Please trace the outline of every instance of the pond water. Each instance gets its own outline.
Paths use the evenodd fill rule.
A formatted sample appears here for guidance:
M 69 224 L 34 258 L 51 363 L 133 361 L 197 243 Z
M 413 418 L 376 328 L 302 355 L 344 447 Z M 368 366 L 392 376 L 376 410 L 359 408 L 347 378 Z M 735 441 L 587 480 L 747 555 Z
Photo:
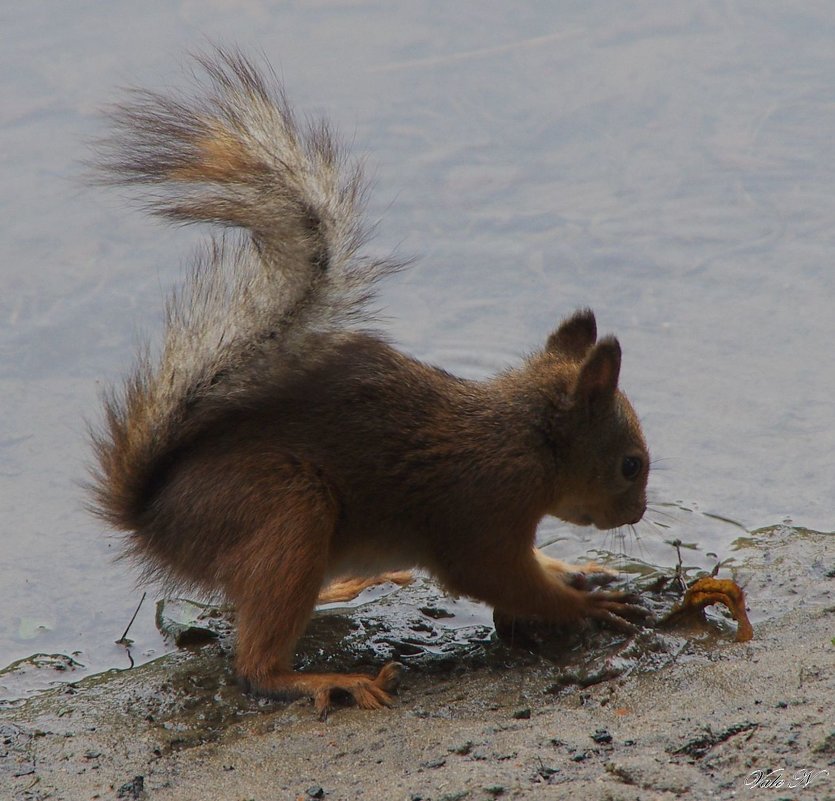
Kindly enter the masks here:
M 356 153 L 367 156 L 374 185 L 368 215 L 381 221 L 371 249 L 417 258 L 413 268 L 387 282 L 381 295 L 391 334 L 408 351 L 468 377 L 486 376 L 540 345 L 559 319 L 580 305 L 594 307 L 602 330 L 616 332 L 624 349 L 622 383 L 642 417 L 656 466 L 650 483 L 655 510 L 629 543 L 548 520 L 540 533 L 549 553 L 571 559 L 620 548 L 651 565 L 674 565 L 673 538 L 692 544 L 687 563 L 705 566 L 729 556 L 740 533 L 786 520 L 828 532 L 834 528 L 835 446 L 835 275 L 831 265 L 835 235 L 835 10 L 830 3 L 683 2 L 533 2 L 517 3 L 167 2 L 24 4 L 2 13 L 0 134 L 0 278 L 0 510 L 0 666 L 35 652 L 73 654 L 83 673 L 128 663 L 116 640 L 140 597 L 129 565 L 112 562 L 119 542 L 83 510 L 87 422 L 97 420 L 99 389 L 128 371 L 138 338 L 159 331 L 163 297 L 178 280 L 200 231 L 168 230 L 134 210 L 118 193 L 84 187 L 82 176 L 88 141 L 104 131 L 99 111 L 125 85 L 182 86 L 185 52 L 222 41 L 269 57 L 299 109 L 331 118 Z M 148 602 L 132 627 L 135 659 L 146 659 L 164 650 Z

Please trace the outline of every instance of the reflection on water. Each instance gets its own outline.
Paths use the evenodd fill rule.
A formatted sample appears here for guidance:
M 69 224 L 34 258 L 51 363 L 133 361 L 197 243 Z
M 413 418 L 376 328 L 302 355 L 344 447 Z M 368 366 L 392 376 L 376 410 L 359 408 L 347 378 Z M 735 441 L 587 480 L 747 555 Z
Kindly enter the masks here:
M 790 519 L 819 529 L 832 530 L 835 371 L 830 350 L 835 337 L 833 252 L 835 104 L 835 19 L 826 5 L 757 6 L 648 0 L 629 7 L 603 2 L 511 6 L 391 4 L 379 8 L 348 2 L 305 4 L 109 4 L 107 15 L 91 4 L 56 7 L 46 18 L 35 5 L 19 7 L 4 23 L 0 128 L 2 239 L 0 323 L 0 484 L 2 488 L 0 665 L 36 652 L 69 655 L 88 671 L 127 663 L 116 644 L 139 598 L 130 567 L 110 561 L 119 544 L 83 511 L 85 420 L 96 419 L 100 384 L 127 372 L 139 331 L 158 331 L 164 297 L 199 231 L 165 231 L 110 193 L 85 189 L 79 180 L 85 140 L 102 131 L 96 109 L 114 97 L 114 85 L 177 83 L 179 55 L 209 38 L 262 50 L 275 62 L 301 108 L 331 115 L 358 152 L 368 154 L 375 182 L 369 216 L 382 219 L 373 249 L 418 256 L 416 266 L 386 285 L 382 300 L 393 336 L 413 353 L 472 378 L 492 373 L 540 344 L 560 318 L 579 305 L 593 306 L 603 329 L 616 331 L 624 348 L 623 384 L 641 414 L 656 464 L 649 520 L 621 537 L 545 522 L 540 536 L 549 553 L 571 559 L 607 553 L 649 568 L 676 564 L 675 540 L 686 543 L 685 560 L 703 570 L 729 557 L 740 530 Z M 135 656 L 146 660 L 164 649 L 147 611 L 134 623 Z

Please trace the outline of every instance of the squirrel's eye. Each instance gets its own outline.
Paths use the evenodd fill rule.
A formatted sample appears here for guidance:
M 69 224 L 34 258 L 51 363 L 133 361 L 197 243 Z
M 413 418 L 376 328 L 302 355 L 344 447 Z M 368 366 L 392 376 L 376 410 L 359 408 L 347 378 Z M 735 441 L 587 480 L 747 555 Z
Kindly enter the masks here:
M 621 471 L 624 478 L 631 481 L 637 478 L 641 472 L 644 463 L 640 457 L 632 456 L 628 456 L 623 459 L 621 467 Z

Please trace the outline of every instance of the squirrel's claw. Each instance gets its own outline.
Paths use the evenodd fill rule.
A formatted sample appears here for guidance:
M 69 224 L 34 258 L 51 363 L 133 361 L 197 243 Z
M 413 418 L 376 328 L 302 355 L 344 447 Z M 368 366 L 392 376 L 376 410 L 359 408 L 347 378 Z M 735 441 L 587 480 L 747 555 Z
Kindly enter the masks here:
M 601 621 L 620 631 L 633 634 L 639 632 L 639 627 L 630 621 L 644 622 L 653 615 L 650 611 L 636 603 L 638 599 L 635 594 L 623 592 L 597 591 L 587 595 L 587 614 L 590 618 Z
M 332 696 L 334 692 L 345 694 L 353 698 L 358 707 L 364 709 L 379 709 L 393 705 L 392 694 L 396 692 L 400 684 L 404 665 L 397 662 L 389 662 L 382 668 L 376 677 L 361 675 L 345 675 L 333 674 L 320 678 L 316 686 L 312 687 L 311 693 L 318 718 L 322 721 L 326 720 L 331 707 Z M 314 676 L 301 676 L 300 683 L 311 683 L 318 678 Z
M 617 574 L 606 569 L 600 569 L 602 570 L 589 572 L 582 571 L 567 573 L 564 579 L 568 585 L 580 590 L 588 590 L 592 588 L 607 586 L 617 579 Z

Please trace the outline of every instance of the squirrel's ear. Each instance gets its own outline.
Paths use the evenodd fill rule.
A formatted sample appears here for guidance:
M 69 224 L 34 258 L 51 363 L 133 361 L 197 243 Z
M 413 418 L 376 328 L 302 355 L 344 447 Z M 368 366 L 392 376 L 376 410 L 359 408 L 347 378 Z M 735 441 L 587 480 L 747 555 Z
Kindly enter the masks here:
M 574 394 L 576 399 L 588 405 L 600 400 L 611 400 L 617 390 L 621 360 L 621 350 L 618 340 L 611 336 L 607 336 L 594 346 L 582 364 L 575 388 Z
M 550 335 L 546 343 L 546 351 L 567 356 L 576 360 L 584 358 L 589 349 L 596 342 L 597 330 L 595 316 L 591 310 L 587 308 L 578 311 L 561 323 L 557 330 Z

